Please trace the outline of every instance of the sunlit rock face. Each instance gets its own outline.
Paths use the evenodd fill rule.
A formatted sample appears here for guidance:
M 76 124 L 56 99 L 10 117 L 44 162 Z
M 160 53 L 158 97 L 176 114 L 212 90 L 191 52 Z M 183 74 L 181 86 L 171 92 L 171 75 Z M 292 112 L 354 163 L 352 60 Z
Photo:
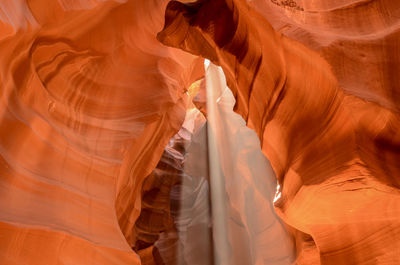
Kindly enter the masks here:
M 287 232 L 284 225 L 275 213 L 273 203 L 279 196 L 276 192 L 276 179 L 270 164 L 263 154 L 260 148 L 260 142 L 255 132 L 246 126 L 245 122 L 241 116 L 233 112 L 235 100 L 230 90 L 226 85 L 226 80 L 222 68 L 206 61 L 206 76 L 208 131 L 209 160 L 212 207 L 213 232 L 216 264 L 227 265 L 239 265 L 243 264 L 254 265 L 268 264 L 283 265 L 293 264 L 294 258 L 294 243 L 291 236 Z
M 211 209 L 209 187 L 206 120 L 199 110 L 192 105 L 187 111 L 184 123 L 181 129 L 169 142 L 161 158 L 154 171 L 144 181 L 142 191 L 142 211 L 135 225 L 136 241 L 134 248 L 141 257 L 143 264 L 148 264 L 146 260 L 151 260 L 154 264 L 177 265 L 213 265 L 213 250 L 210 213 Z
M 130 248 L 136 241 L 133 228 L 141 208 L 141 191 L 143 180 L 154 170 L 168 141 L 180 128 L 184 120 L 187 102 L 186 88 L 202 75 L 203 61 L 177 50 L 165 47 L 155 39 L 156 34 L 162 27 L 166 1 L 0 1 L 0 85 L 1 89 L 0 154 L 0 264 L 140 264 L 140 257 Z
M 144 181 L 142 191 L 142 211 L 135 225 L 136 244 L 132 247 L 140 256 L 143 264 L 187 265 L 205 265 L 218 264 L 222 265 L 261 264 L 290 265 L 294 260 L 294 242 L 286 230 L 285 226 L 273 210 L 273 202 L 276 191 L 276 179 L 270 165 L 261 151 L 258 138 L 254 131 L 248 128 L 241 116 L 233 112 L 234 98 L 227 85 L 221 68 L 212 64 L 206 67 L 205 81 L 195 82 L 190 89 L 190 93 L 207 89 L 207 121 L 194 104 L 188 109 L 182 128 L 169 142 L 156 168 Z
M 247 121 L 247 125 L 257 133 L 264 153 L 270 160 L 279 182 L 281 196 L 275 203 L 276 210 L 283 220 L 291 227 L 296 238 L 297 264 L 396 264 L 400 262 L 399 249 L 399 208 L 400 145 L 398 106 L 398 84 L 394 72 L 398 67 L 398 4 L 391 1 L 259 1 L 217 0 L 213 1 L 201 1 L 187 6 L 173 0 L 167 7 L 165 28 L 157 37 L 163 43 L 209 59 L 222 67 L 236 100 L 235 110 Z
M 103 264 L 183 265 L 322 264 L 400 264 L 400 193 L 400 151 L 399 34 L 400 2 L 393 0 L 204 0 L 195 1 L 134 0 L 0 0 L 0 265 Z M 203 69 L 203 57 L 222 67 L 233 100 L 224 82 L 215 86 Z M 212 101 L 206 101 L 206 92 L 222 89 Z M 210 157 L 218 158 L 217 167 L 209 167 Z M 217 191 L 214 180 L 224 181 Z M 219 169 L 218 179 L 210 172 Z M 232 108 L 245 120 L 233 113 Z

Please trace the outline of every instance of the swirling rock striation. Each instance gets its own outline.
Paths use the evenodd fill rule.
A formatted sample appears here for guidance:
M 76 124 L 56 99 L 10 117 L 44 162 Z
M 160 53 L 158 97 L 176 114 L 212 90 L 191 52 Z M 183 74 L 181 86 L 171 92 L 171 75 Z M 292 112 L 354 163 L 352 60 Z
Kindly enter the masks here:
M 400 152 L 398 101 L 399 91 L 396 84 L 391 83 L 393 71 L 400 64 L 396 54 L 397 32 L 396 4 L 388 1 L 340 1 L 339 7 L 331 1 L 301 1 L 304 11 L 288 7 L 278 12 L 272 8 L 282 8 L 273 3 L 261 1 L 249 1 L 253 6 L 262 5 L 267 9 L 257 11 L 243 0 L 214 0 L 183 4 L 174 0 L 167 5 L 165 27 L 158 35 L 158 39 L 163 43 L 209 59 L 223 68 L 228 84 L 236 99 L 235 110 L 247 121 L 247 125 L 257 133 L 264 153 L 270 160 L 280 185 L 281 198 L 275 203 L 276 210 L 283 220 L 291 227 L 296 238 L 297 264 L 399 264 L 400 202 L 399 198 Z M 277 14 L 289 14 L 282 19 L 290 29 L 280 29 L 296 39 L 302 40 L 303 44 L 282 34 L 272 27 L 265 17 L 271 18 L 276 27 L 279 23 Z M 367 14 L 376 20 L 370 20 L 364 25 L 354 22 L 366 19 L 356 15 L 351 16 L 351 23 L 340 22 L 343 14 Z M 342 42 L 336 30 L 347 26 L 346 41 Z M 358 58 L 358 53 L 349 53 L 360 47 L 366 47 L 358 51 L 365 55 Z M 357 65 L 366 68 L 359 72 L 353 68 Z M 313 34 L 303 34 L 307 29 Z M 332 29 L 324 33 L 326 26 Z M 375 10 L 374 5 L 382 9 Z
M 16 264 L 140 264 L 140 260 L 130 247 L 135 240 L 133 227 L 140 211 L 141 187 L 144 180 L 156 166 L 168 141 L 180 128 L 185 116 L 187 101 L 186 91 L 190 84 L 202 75 L 202 63 L 194 57 L 161 45 L 154 37 L 162 26 L 166 1 L 69 1 L 20 0 L 0 2 L 0 118 L 0 263 L 9 265 Z
M 205 142 L 192 145 L 192 155 L 175 174 L 187 180 L 172 188 L 172 201 L 184 200 L 186 204 L 172 210 L 173 219 L 154 220 L 154 213 L 143 212 L 144 223 L 136 222 L 142 206 L 168 212 L 168 196 L 161 194 L 162 202 L 141 203 L 143 182 L 158 164 L 168 142 L 180 129 L 191 100 L 185 92 L 202 74 L 202 59 L 162 45 L 154 38 L 162 26 L 166 1 L 100 0 L 15 0 L 0 2 L 0 258 L 2 264 L 143 264 L 184 262 L 205 264 L 201 258 L 209 257 L 198 250 L 203 240 L 189 241 L 190 236 L 197 236 L 209 228 L 204 200 L 207 188 L 202 167 L 195 160 Z M 399 264 L 399 180 L 400 170 L 399 69 L 399 2 L 387 0 L 313 0 L 203 0 L 184 4 L 174 1 L 168 4 L 164 30 L 157 36 L 163 43 L 209 59 L 223 68 L 236 102 L 235 109 L 258 135 L 264 153 L 269 159 L 280 184 L 275 209 L 296 239 L 297 264 Z M 231 194 L 231 220 L 238 221 L 240 231 L 264 243 L 256 231 L 266 225 L 242 210 L 248 207 Z M 273 253 L 259 251 L 248 256 L 238 252 L 242 243 L 232 242 L 233 253 L 247 262 L 258 262 L 273 257 Z M 265 197 L 253 201 L 260 209 L 259 216 L 266 216 L 268 201 Z M 150 177 L 149 182 L 166 189 L 168 179 Z M 205 115 L 203 88 L 194 101 Z M 237 179 L 258 192 L 254 178 Z M 130 248 L 137 245 L 138 256 Z

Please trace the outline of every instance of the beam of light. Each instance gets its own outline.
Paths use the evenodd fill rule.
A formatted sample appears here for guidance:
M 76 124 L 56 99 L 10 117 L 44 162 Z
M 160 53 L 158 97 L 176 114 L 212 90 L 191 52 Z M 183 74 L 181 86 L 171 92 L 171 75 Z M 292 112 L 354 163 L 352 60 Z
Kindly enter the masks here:
M 281 265 L 292 264 L 294 260 L 294 245 L 285 228 L 275 213 L 273 203 L 281 197 L 280 188 L 269 162 L 262 153 L 259 140 L 255 132 L 248 128 L 242 117 L 232 111 L 235 101 L 230 89 L 226 85 L 226 80 L 222 68 L 215 65 L 208 60 L 204 60 L 205 72 L 207 101 L 208 143 L 211 198 L 215 265 L 234 265 L 238 264 L 255 265 L 269 264 L 274 265 Z
M 277 184 L 275 196 L 273 202 L 274 203 L 281 197 L 280 186 L 278 182 Z
M 212 207 L 213 234 L 214 242 L 214 247 L 217 251 L 218 255 L 214 259 L 214 264 L 229 264 L 229 246 L 227 224 L 227 219 L 224 176 L 223 178 L 220 157 L 218 153 L 217 132 L 221 130 L 219 120 L 219 116 L 217 107 L 215 103 L 220 95 L 221 95 L 225 80 L 221 69 L 210 63 L 210 61 L 206 59 L 204 63 L 206 75 L 207 113 L 208 125 L 207 129 L 208 143 L 209 165 L 210 183 Z
M 210 60 L 206 59 L 204 61 L 204 65 L 207 72 L 207 70 L 210 64 Z

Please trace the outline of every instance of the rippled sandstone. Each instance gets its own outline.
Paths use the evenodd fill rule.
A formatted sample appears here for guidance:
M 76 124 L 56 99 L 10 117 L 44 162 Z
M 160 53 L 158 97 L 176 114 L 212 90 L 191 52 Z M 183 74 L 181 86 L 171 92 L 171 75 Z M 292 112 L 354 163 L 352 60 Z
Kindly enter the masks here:
M 342 1 L 338 4 L 322 1 L 312 3 L 289 1 L 249 1 L 259 12 L 241 0 L 218 0 L 214 1 L 200 1 L 186 5 L 172 0 L 167 7 L 165 27 L 157 37 L 163 43 L 209 59 L 223 68 L 228 84 L 236 99 L 235 111 L 242 115 L 248 126 L 258 134 L 263 151 L 270 161 L 280 184 L 281 197 L 275 204 L 276 210 L 283 220 L 291 227 L 296 238 L 297 262 L 301 264 L 397 264 L 400 260 L 399 254 L 399 175 L 400 144 L 398 106 L 399 91 L 387 76 L 399 65 L 396 50 L 398 37 L 398 19 L 390 14 L 397 12 L 396 4 L 385 1 L 362 1 L 358 2 Z M 346 29 L 347 36 L 345 40 L 335 31 L 339 29 Z M 365 26 L 360 20 L 375 18 L 367 21 Z M 279 32 L 287 32 L 293 39 Z M 350 16 L 348 22 L 344 20 L 345 15 Z M 390 51 L 383 54 L 381 48 Z M 355 49 L 363 55 L 354 54 Z M 274 22 L 274 29 L 268 21 Z
M 168 141 L 180 128 L 185 116 L 187 101 L 186 88 L 202 74 L 202 61 L 180 51 L 163 46 L 154 38 L 163 25 L 163 15 L 166 2 L 144 1 L 21 1 L 0 1 L 0 79 L 1 91 L 0 154 L 0 256 L 1 264 L 140 264 L 140 259 L 130 248 L 135 243 L 134 224 L 139 215 L 142 182 L 157 164 Z
M 172 263 L 183 256 L 189 263 L 197 261 L 199 240 L 173 239 L 177 230 L 189 227 L 198 235 L 197 226 L 188 227 L 184 221 L 197 217 L 203 227 L 207 222 L 198 216 L 204 208 L 189 204 L 178 210 L 168 208 L 168 189 L 172 189 L 170 200 L 174 201 L 178 193 L 164 177 L 154 178 L 154 169 L 165 161 L 162 156 L 169 141 L 181 129 L 190 100 L 185 90 L 203 75 L 203 59 L 160 44 L 155 37 L 162 28 L 167 0 L 119 0 L 111 1 L 89 0 L 2 0 L 0 6 L 0 264 L 94 264 L 160 264 L 162 257 Z M 163 43 L 209 59 L 222 66 L 236 101 L 235 109 L 258 135 L 264 153 L 270 161 L 280 185 L 279 196 L 274 208 L 296 239 L 297 264 L 400 264 L 399 217 L 400 136 L 399 103 L 399 28 L 400 2 L 387 0 L 270 0 L 202 0 L 192 3 L 169 2 L 166 14 L 166 28 L 157 36 Z M 244 249 L 274 243 L 265 226 L 271 219 L 269 192 L 259 192 L 264 187 L 250 174 L 235 181 L 252 190 L 252 208 L 227 188 L 231 201 L 227 206 L 230 219 L 241 237 L 230 239 L 232 257 L 242 262 L 260 264 L 277 254 L 270 248 L 248 254 Z M 193 186 L 184 187 L 186 202 L 199 202 L 193 189 L 206 190 L 206 183 L 193 181 Z M 141 210 L 146 208 L 174 215 L 175 224 L 148 211 L 142 211 L 143 221 L 137 221 Z M 193 102 L 206 115 L 203 83 L 199 80 L 201 88 Z M 167 190 L 159 196 L 144 196 L 153 185 Z M 188 250 L 181 257 L 172 250 L 178 240 Z M 172 178 L 182 177 L 182 165 L 176 165 Z M 243 148 L 240 161 L 246 161 L 249 149 Z M 242 163 L 239 171 L 251 171 L 250 164 Z M 192 173 L 197 172 L 195 154 Z M 244 196 L 244 188 L 236 194 Z M 249 243 L 237 239 L 249 238 Z M 232 136 L 237 127 L 231 126 Z M 146 201 L 141 203 L 142 192 Z

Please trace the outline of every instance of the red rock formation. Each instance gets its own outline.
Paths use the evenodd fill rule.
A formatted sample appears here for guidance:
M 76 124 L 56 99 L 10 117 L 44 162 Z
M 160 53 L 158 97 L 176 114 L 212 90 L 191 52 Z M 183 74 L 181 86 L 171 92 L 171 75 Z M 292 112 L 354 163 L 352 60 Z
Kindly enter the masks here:
M 141 192 L 154 185 L 165 190 L 165 179 L 150 178 L 147 186 L 142 184 L 158 164 L 168 142 L 180 130 L 190 98 L 185 91 L 199 88 L 189 86 L 202 75 L 202 59 L 162 45 L 155 38 L 162 27 L 167 0 L 52 0 L 2 0 L 0 6 L 0 264 L 11 265 L 94 264 L 168 264 L 183 260 L 188 264 L 204 264 L 205 253 L 198 250 L 203 242 L 199 236 L 208 220 L 204 218 L 204 198 L 192 190 L 205 192 L 207 185 L 196 178 L 172 191 L 172 201 L 180 194 L 186 204 L 178 209 L 172 208 L 173 219 L 151 221 L 156 215 L 143 213 L 144 223 L 136 222 L 142 207 L 168 212 L 168 205 L 141 203 Z M 258 135 L 264 153 L 270 160 L 281 187 L 281 195 L 274 208 L 296 238 L 297 264 L 400 264 L 399 217 L 400 136 L 399 103 L 399 24 L 400 2 L 387 0 L 202 0 L 185 4 L 173 1 L 168 5 L 165 28 L 158 37 L 163 43 L 210 59 L 223 68 L 236 100 L 235 109 Z M 255 197 L 243 202 L 244 189 L 236 193 L 226 187 L 230 201 L 226 204 L 234 236 L 229 242 L 235 262 L 261 264 L 275 255 L 270 250 L 256 248 L 267 239 L 268 223 L 270 195 L 251 173 L 234 182 L 253 191 Z M 207 175 L 196 160 L 205 142 L 192 142 L 191 158 L 183 163 L 186 176 Z M 206 115 L 203 85 L 193 102 Z M 152 234 L 149 248 L 130 249 Z M 241 156 L 240 172 L 246 172 L 246 156 Z M 176 254 L 173 250 L 177 241 L 183 253 Z M 163 192 L 162 203 L 168 202 L 168 196 Z
M 269 4 L 259 0 L 254 3 L 265 7 L 264 15 L 276 20 L 275 26 L 279 24 L 277 15 L 286 13 L 280 24 L 293 25 L 289 33 L 318 51 L 313 51 L 302 44 L 279 33 L 269 24 L 263 15 L 252 8 L 243 0 L 214 0 L 183 4 L 172 0 L 167 7 L 165 28 L 157 36 L 163 43 L 209 59 L 222 67 L 236 99 L 235 111 L 242 115 L 250 128 L 254 129 L 260 138 L 263 151 L 270 160 L 281 186 L 281 198 L 275 205 L 277 211 L 284 221 L 294 229 L 299 264 L 399 264 L 400 203 L 398 175 L 400 177 L 400 146 L 397 81 L 393 81 L 393 72 L 399 65 L 396 51 L 398 19 L 394 15 L 399 9 L 388 1 L 365 1 L 359 2 L 341 1 L 332 5 L 325 1 L 315 1 L 307 5 L 292 1 L 273 1 Z M 347 39 L 343 41 L 333 32 L 344 28 Z M 278 12 L 269 6 L 277 4 L 287 10 Z M 339 20 L 347 15 L 352 15 L 349 23 Z M 361 71 L 354 69 L 358 62 L 359 67 L 366 67 Z M 336 40 L 337 42 L 325 49 L 326 44 Z M 325 33 L 321 32 L 328 27 L 332 30 Z M 301 34 L 310 31 L 311 36 Z M 371 19 L 361 26 L 363 20 Z M 356 50 L 361 54 L 350 54 Z
M 142 1 L 69 1 L 20 0 L 0 2 L 0 80 L 1 91 L 0 154 L 0 264 L 85 264 L 140 264 L 140 259 L 129 247 L 135 242 L 133 227 L 141 209 L 140 194 L 143 180 L 154 169 L 168 141 L 180 129 L 185 114 L 187 97 L 185 92 L 191 83 L 201 76 L 202 62 L 187 54 L 164 46 L 156 40 L 155 35 L 161 29 L 166 2 Z
M 207 158 L 206 119 L 193 105 L 188 109 L 182 128 L 169 142 L 156 168 L 144 182 L 142 190 L 142 211 L 135 225 L 136 239 L 135 250 L 142 256 L 142 249 L 147 248 L 152 250 L 146 252 L 148 259 L 152 259 L 157 264 L 176 265 L 195 264 L 202 265 L 213 264 L 211 229 Z

